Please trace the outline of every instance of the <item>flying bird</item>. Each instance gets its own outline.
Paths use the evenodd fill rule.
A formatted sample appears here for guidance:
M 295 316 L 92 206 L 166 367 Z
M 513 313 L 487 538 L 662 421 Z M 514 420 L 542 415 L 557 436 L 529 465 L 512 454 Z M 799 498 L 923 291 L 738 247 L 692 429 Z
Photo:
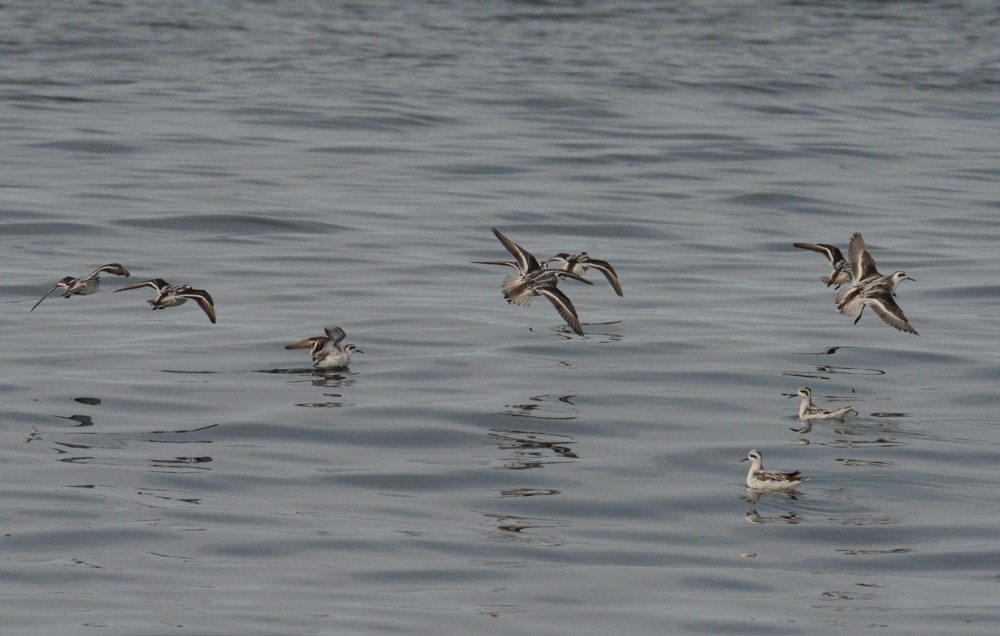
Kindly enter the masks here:
M 211 296 L 207 291 L 193 288 L 189 285 L 184 284 L 178 285 L 171 285 L 167 281 L 158 278 L 117 289 L 114 293 L 146 287 L 154 289 L 157 293 L 156 297 L 147 301 L 151 305 L 153 310 L 163 309 L 184 304 L 189 300 L 194 300 L 206 314 L 212 323 L 216 324 L 216 314 L 214 302 Z

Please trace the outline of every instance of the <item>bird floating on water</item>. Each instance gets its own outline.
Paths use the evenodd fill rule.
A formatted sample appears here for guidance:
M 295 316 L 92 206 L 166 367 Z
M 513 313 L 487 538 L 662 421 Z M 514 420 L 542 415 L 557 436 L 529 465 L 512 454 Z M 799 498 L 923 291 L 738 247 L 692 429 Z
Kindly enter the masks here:
M 801 387 L 792 397 L 801 397 L 801 402 L 799 408 L 798 416 L 801 421 L 814 420 L 838 420 L 842 421 L 847 415 L 851 414 L 858 415 L 857 411 L 850 406 L 846 406 L 838 409 L 827 409 L 816 406 L 812 402 L 812 393 L 810 387 Z
M 758 450 L 750 450 L 747 457 L 739 461 L 751 461 L 746 480 L 747 487 L 754 490 L 773 491 L 785 491 L 794 489 L 807 480 L 801 476 L 799 471 L 788 473 L 764 469 L 762 465 L 762 456 Z
M 288 350 L 310 348 L 314 368 L 323 369 L 345 368 L 349 366 L 353 352 L 364 353 L 352 343 L 341 346 L 341 343 L 346 336 L 345 330 L 338 326 L 331 325 L 324 328 L 326 335 L 307 338 L 288 344 L 284 348 Z
M 810 387 L 801 387 L 797 392 L 789 397 L 801 397 L 798 415 L 799 419 L 806 423 L 803 427 L 798 429 L 792 428 L 791 430 L 801 433 L 807 433 L 811 431 L 811 425 L 812 421 L 828 420 L 841 421 L 849 415 L 858 415 L 858 412 L 850 406 L 846 406 L 838 409 L 827 409 L 816 406 L 812 402 L 812 393 Z

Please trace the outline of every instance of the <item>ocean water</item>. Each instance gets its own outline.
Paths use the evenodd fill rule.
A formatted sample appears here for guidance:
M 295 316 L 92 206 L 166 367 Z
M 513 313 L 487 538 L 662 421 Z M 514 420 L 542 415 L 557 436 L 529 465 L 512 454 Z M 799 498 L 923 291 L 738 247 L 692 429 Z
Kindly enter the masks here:
M 332 634 L 995 633 L 1000 575 L 997 418 L 1000 173 L 1000 8 L 988 2 L 363 2 L 181 2 L 8 2 L 0 46 L 0 234 L 5 275 L 0 283 L 0 543 L 3 634 Z M 524 308 L 506 305 L 499 292 L 504 270 L 469 262 L 507 259 L 493 226 L 538 256 L 584 250 L 615 265 L 625 290 L 619 299 L 596 271 L 592 287 L 565 281 L 588 335 L 575 337 L 543 298 Z M 836 312 L 822 256 L 791 247 L 796 240 L 846 245 L 853 232 L 862 232 L 882 272 L 908 271 L 896 298 L 921 335 L 898 333 L 867 310 L 858 324 Z M 314 373 L 307 353 L 282 347 L 337 323 L 363 351 L 344 373 Z M 157 277 L 210 290 L 220 318 L 213 326 L 195 304 L 150 312 L 148 290 L 110 293 L 123 285 Z M 755 447 L 770 468 L 803 470 L 809 481 L 793 496 L 748 494 L 742 457 Z M 98 294 L 35 303 L 54 282 L 112 261 L 127 265 L 131 279 L 105 276 Z M 823 406 L 853 404 L 860 416 L 798 435 L 794 391 L 805 384 Z

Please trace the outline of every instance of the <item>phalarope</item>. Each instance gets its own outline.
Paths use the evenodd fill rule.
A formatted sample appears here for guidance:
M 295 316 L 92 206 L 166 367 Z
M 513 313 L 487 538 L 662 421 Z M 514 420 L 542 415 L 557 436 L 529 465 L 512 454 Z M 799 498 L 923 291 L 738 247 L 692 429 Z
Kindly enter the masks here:
M 310 348 L 314 367 L 321 369 L 345 368 L 349 366 L 353 352 L 364 353 L 354 345 L 350 343 L 342 346 L 340 344 L 347 335 L 341 327 L 331 325 L 324 328 L 326 336 L 317 336 L 304 339 L 288 344 L 284 348 L 288 350 Z
M 802 242 L 795 242 L 792 246 L 821 253 L 825 255 L 832 268 L 831 273 L 827 276 L 823 276 L 819 279 L 829 287 L 834 286 L 837 288 L 853 279 L 853 275 L 849 261 L 845 259 L 840 249 L 834 246 L 827 244 L 821 244 Z
M 517 270 L 518 274 L 505 277 L 502 285 L 503 295 L 509 304 L 528 306 L 533 296 L 542 296 L 549 300 L 560 315 L 576 334 L 584 335 L 576 310 L 569 298 L 557 288 L 558 278 L 570 278 L 589 284 L 593 284 L 579 275 L 568 271 L 544 269 L 532 254 L 512 241 L 498 230 L 493 227 L 493 232 L 504 246 L 515 258 L 514 262 L 504 261 L 476 262 L 484 264 L 496 264 L 511 267 Z
M 64 298 L 69 298 L 73 295 L 89 295 L 94 293 L 98 290 L 100 283 L 100 273 L 107 273 L 119 276 L 129 277 L 130 273 L 125 267 L 117 263 L 112 263 L 103 266 L 85 276 L 77 278 L 68 276 L 59 281 L 42 296 L 29 311 L 32 311 L 56 289 L 65 289 Z
M 206 314 L 212 323 L 216 324 L 216 313 L 213 299 L 207 291 L 193 288 L 189 285 L 184 284 L 178 285 L 172 285 L 162 279 L 153 279 L 118 289 L 114 293 L 146 287 L 156 290 L 157 296 L 147 301 L 154 310 L 185 304 L 189 300 L 195 300 Z
M 798 416 L 801 421 L 826 420 L 834 420 L 841 421 L 850 414 L 856 415 L 859 413 L 850 406 L 834 409 L 827 409 L 816 406 L 812 402 L 812 393 L 810 387 L 800 387 L 796 394 L 789 397 L 801 397 L 801 402 L 799 408 Z
M 896 271 L 887 277 L 879 273 L 861 234 L 856 232 L 851 239 L 849 249 L 849 259 L 854 276 L 853 287 L 841 290 L 836 297 L 837 310 L 846 315 L 856 316 L 855 325 L 859 321 L 865 306 L 871 306 L 873 310 L 883 321 L 897 329 L 908 333 L 917 334 L 894 299 L 896 288 L 902 280 L 914 280 L 907 275 L 905 271 Z
M 801 477 L 799 470 L 789 473 L 764 469 L 762 465 L 762 456 L 758 450 L 750 450 L 747 457 L 739 461 L 751 461 L 746 480 L 747 487 L 754 490 L 792 490 L 805 482 L 807 478 Z
M 583 276 L 587 269 L 596 269 L 604 275 L 619 297 L 623 297 L 622 285 L 612 265 L 606 261 L 593 259 L 585 251 L 578 254 L 571 254 L 563 252 L 548 258 L 545 263 L 546 267 L 554 261 L 562 264 L 557 270 Z

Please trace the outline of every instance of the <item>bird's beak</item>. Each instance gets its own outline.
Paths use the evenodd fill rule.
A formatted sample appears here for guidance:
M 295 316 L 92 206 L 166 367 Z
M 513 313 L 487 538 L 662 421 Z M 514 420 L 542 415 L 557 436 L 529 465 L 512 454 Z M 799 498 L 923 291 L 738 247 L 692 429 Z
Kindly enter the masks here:
M 909 276 L 906 276 L 906 278 L 910 280 L 915 282 L 917 280 Z
M 357 353 L 363 353 L 365 352 L 361 350 L 356 348 L 355 351 Z
M 739 460 L 738 464 L 740 462 L 748 461 L 749 458 L 747 457 L 742 458 L 744 459 Z
M 793 398 L 797 396 L 797 394 L 782 394 L 786 396 L 786 398 Z

